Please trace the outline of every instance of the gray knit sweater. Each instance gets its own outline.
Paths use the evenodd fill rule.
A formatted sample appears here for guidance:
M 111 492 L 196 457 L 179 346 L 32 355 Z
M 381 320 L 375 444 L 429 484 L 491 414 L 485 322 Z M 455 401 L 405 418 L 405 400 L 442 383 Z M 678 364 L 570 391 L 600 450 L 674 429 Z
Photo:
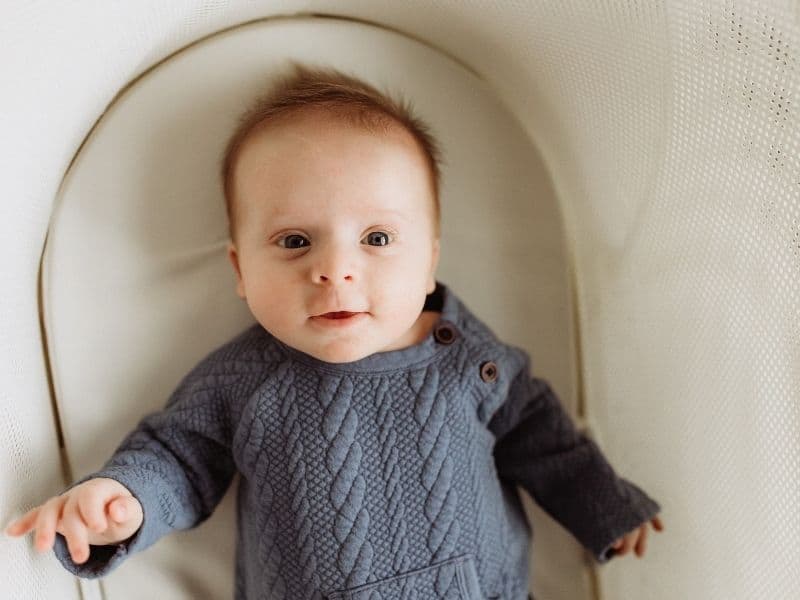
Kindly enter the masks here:
M 427 297 L 425 309 L 442 312 L 432 334 L 412 347 L 377 353 L 350 363 L 326 363 L 280 342 L 257 323 L 210 353 L 184 377 L 162 410 L 145 416 L 101 470 L 81 479 L 108 477 L 123 483 L 142 504 L 145 520 L 136 535 L 114 546 L 91 546 L 90 558 L 80 566 L 72 562 L 63 535 L 56 534 L 55 554 L 67 569 L 80 577 L 101 577 L 112 571 L 130 554 L 145 549 L 170 531 L 195 527 L 210 515 L 239 471 L 235 600 L 291 600 L 308 599 L 387 600 L 399 598 L 520 600 L 527 597 L 530 529 L 517 491 L 520 485 L 603 564 L 614 554 L 611 543 L 655 516 L 661 507 L 636 486 L 616 474 L 594 442 L 578 431 L 545 380 L 531 376 L 529 356 L 521 349 L 501 342 L 443 283 L 437 282 L 436 291 Z

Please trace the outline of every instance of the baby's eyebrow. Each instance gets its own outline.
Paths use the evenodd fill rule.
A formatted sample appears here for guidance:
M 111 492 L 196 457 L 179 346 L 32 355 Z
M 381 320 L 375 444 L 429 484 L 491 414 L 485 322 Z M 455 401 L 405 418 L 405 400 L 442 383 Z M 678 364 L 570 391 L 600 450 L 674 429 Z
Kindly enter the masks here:
M 359 214 L 364 216 L 379 215 L 391 215 L 410 223 L 412 219 L 404 212 L 392 209 L 368 209 L 368 208 L 358 212 Z M 277 211 L 269 215 L 268 222 L 274 223 L 280 221 L 301 220 L 308 215 L 297 214 L 283 211 Z
M 402 219 L 403 220 L 410 221 L 409 217 L 405 213 L 401 211 L 385 209 L 378 209 L 380 210 L 369 211 L 365 211 L 365 214 L 369 214 L 376 213 L 381 214 L 392 215 Z

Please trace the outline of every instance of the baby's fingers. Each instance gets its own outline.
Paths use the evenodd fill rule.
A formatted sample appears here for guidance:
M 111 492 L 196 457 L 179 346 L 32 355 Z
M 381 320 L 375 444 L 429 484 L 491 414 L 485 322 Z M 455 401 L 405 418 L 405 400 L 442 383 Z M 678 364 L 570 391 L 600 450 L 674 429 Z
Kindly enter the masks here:
M 107 523 L 107 528 L 100 532 L 89 531 L 88 541 L 90 545 L 110 545 L 119 543 L 131 537 L 137 530 L 142 522 L 142 510 L 137 500 L 131 496 L 118 496 L 108 501 L 105 510 L 105 516 Z
M 36 535 L 34 543 L 36 549 L 40 552 L 50 549 L 54 542 L 56 529 L 61 512 L 65 503 L 65 498 L 60 496 L 56 496 L 47 501 L 40 509 L 36 524 Z
M 99 493 L 92 493 L 91 488 L 84 488 L 78 495 L 77 504 L 77 508 L 83 521 L 90 530 L 97 532 L 101 532 L 106 530 L 109 525 L 106 518 L 104 503 L 105 497 Z
M 61 520 L 61 532 L 66 539 L 68 548 L 73 561 L 78 564 L 85 562 L 89 556 L 89 550 L 88 531 L 79 511 L 76 494 L 71 494 L 67 500 L 63 510 L 63 517 Z
M 6 527 L 5 532 L 8 535 L 16 537 L 26 533 L 32 529 L 36 521 L 41 506 L 37 506 L 26 513 L 21 517 L 13 521 Z
M 640 531 L 639 537 L 635 547 L 635 552 L 638 557 L 643 556 L 646 550 L 646 546 L 648 531 L 646 526 L 642 526 L 639 531 Z
M 109 503 L 107 508 L 109 516 L 115 523 L 120 524 L 125 523 L 133 514 L 130 508 L 132 498 L 124 497 L 117 497 Z

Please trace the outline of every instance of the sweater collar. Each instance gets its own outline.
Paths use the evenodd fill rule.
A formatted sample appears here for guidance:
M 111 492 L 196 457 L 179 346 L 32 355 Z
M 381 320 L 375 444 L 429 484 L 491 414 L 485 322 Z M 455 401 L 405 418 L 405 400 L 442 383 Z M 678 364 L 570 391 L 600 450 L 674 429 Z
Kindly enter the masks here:
M 400 349 L 374 353 L 355 361 L 340 363 L 332 363 L 324 361 L 290 346 L 273 337 L 275 341 L 290 357 L 316 370 L 346 373 L 373 373 L 397 370 L 428 362 L 439 352 L 449 346 L 438 342 L 433 332 L 445 323 L 457 328 L 460 314 L 458 299 L 446 285 L 436 279 L 436 288 L 432 293 L 427 295 L 423 310 L 439 310 L 441 314 L 425 339 L 413 345 Z

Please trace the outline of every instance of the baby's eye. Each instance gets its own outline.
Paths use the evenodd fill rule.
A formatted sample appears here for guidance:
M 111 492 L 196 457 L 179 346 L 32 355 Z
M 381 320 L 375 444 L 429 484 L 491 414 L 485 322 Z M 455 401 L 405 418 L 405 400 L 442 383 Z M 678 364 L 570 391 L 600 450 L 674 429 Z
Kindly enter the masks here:
M 297 234 L 290 234 L 278 240 L 278 245 L 280 246 L 282 242 L 286 242 L 286 246 L 281 246 L 291 249 L 295 249 L 303 247 L 301 244 L 303 240 L 308 241 L 304 236 Z
M 376 231 L 368 234 L 365 239 L 368 239 L 367 243 L 371 245 L 382 246 L 388 245 L 389 241 L 389 236 L 386 232 L 380 231 Z M 376 242 L 373 244 L 370 242 Z

